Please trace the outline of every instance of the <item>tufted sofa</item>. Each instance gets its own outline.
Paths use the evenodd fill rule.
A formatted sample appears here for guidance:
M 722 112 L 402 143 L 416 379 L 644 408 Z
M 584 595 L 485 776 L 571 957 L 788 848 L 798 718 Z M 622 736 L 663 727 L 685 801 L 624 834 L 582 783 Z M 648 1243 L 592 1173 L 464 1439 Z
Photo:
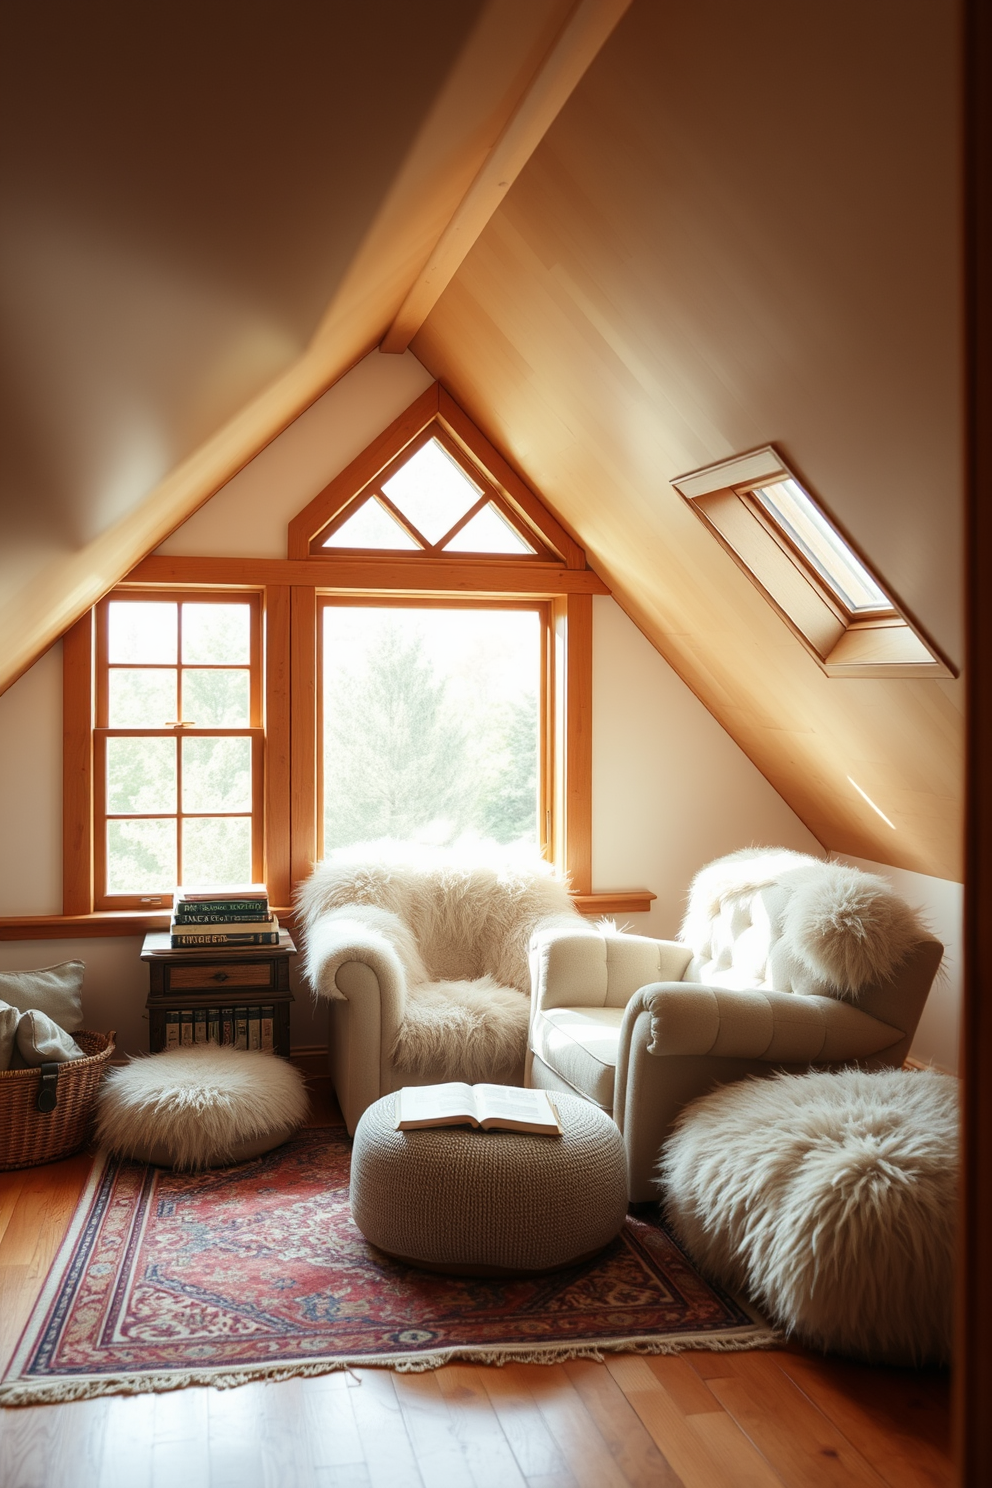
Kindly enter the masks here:
M 656 1197 L 655 1170 L 660 1148 L 685 1104 L 716 1086 L 749 1077 L 857 1064 L 864 1068 L 900 1067 L 906 1055 L 943 953 L 942 946 L 884 880 L 852 868 L 780 849 L 735 853 L 702 869 L 690 891 L 688 911 L 677 942 L 623 934 L 610 924 L 539 927 L 531 944 L 532 1003 L 527 1082 L 547 1089 L 578 1092 L 611 1114 L 623 1133 L 632 1201 Z

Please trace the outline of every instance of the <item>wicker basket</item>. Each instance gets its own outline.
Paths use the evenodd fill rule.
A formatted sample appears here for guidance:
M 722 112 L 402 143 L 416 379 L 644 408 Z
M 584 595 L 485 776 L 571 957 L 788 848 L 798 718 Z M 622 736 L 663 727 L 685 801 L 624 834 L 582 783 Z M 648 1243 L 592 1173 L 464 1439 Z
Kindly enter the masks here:
M 0 1171 L 48 1163 L 68 1156 L 84 1145 L 90 1134 L 98 1087 L 115 1048 L 115 1033 L 74 1032 L 74 1040 L 86 1051 L 87 1057 L 54 1065 L 0 1073 Z

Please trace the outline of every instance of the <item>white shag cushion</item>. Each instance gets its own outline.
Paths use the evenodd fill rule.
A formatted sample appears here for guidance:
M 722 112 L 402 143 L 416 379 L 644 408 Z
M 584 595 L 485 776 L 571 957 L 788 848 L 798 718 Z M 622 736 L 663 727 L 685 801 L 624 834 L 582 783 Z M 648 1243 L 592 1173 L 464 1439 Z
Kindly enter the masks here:
M 958 1172 L 958 1081 L 932 1071 L 869 1071 L 851 1070 L 737 1082 L 690 1103 L 662 1154 L 659 1185 L 669 1220 L 691 1256 L 714 1281 L 748 1295 L 785 1329 L 813 1346 L 874 1362 L 907 1365 L 949 1362 L 951 1353 L 953 1269 Z
M 228 1165 L 260 1155 L 288 1139 L 305 1119 L 308 1103 L 303 1078 L 291 1065 L 277 1056 L 207 1044 L 179 1048 L 139 1058 L 109 1072 L 101 1088 L 96 1132 L 99 1142 L 116 1152 L 140 1161 L 188 1170 Z
M 920 915 L 902 900 L 885 879 L 848 866 L 779 848 L 741 850 L 710 863 L 696 875 L 690 888 L 688 907 L 678 938 L 694 952 L 684 980 L 741 988 L 754 986 L 856 1000 L 870 983 L 889 980 L 916 943 L 931 936 Z

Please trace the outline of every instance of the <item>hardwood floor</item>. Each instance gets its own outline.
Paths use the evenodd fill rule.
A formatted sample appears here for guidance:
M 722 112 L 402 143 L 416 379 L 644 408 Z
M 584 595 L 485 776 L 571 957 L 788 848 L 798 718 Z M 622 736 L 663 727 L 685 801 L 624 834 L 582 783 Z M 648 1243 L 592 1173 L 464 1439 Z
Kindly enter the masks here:
M 790 1349 L 729 1354 L 694 1352 L 662 1357 L 616 1355 L 599 1364 L 588 1361 L 496 1367 L 456 1364 L 420 1375 L 370 1369 L 222 1390 L 204 1388 L 0 1411 L 0 1483 L 3 1488 L 460 1488 L 776 1488 L 942 1488 L 955 1482 L 950 1458 L 948 1379 L 938 1372 L 873 1369 Z M 53 1165 L 0 1175 L 0 1360 L 6 1363 L 61 1239 L 89 1169 L 90 1157 L 81 1155 Z M 326 1081 L 314 1081 L 315 1124 L 332 1119 L 333 1108 Z

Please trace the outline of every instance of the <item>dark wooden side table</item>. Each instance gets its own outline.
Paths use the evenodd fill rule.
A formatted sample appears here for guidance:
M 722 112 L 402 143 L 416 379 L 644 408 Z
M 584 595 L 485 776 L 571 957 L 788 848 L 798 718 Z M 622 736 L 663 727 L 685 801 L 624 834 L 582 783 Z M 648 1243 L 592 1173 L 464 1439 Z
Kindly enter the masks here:
M 289 959 L 297 950 L 289 933 L 281 929 L 279 946 L 172 949 L 168 931 L 146 933 L 140 958 L 149 966 L 150 988 L 146 1005 L 149 1016 L 149 1046 L 152 1053 L 178 1045 L 213 1041 L 245 1048 L 268 1049 L 288 1059 L 290 1051 L 290 1004 L 294 999 L 289 987 Z

